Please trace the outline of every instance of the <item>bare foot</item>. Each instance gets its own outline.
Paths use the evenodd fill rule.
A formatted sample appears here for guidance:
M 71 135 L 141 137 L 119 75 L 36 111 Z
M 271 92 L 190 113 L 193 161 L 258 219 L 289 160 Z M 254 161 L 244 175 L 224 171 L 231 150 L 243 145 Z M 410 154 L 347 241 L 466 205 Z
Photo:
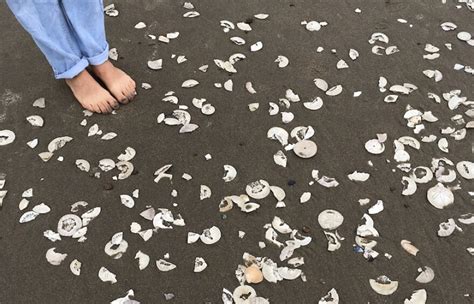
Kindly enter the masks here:
M 74 78 L 70 79 L 66 79 L 66 83 L 70 88 L 76 98 L 82 106 L 84 108 L 92 112 L 101 113 L 110 113 L 113 109 L 117 109 L 119 105 L 116 99 L 106 90 L 91 76 L 87 70 L 84 70 Z
M 95 75 L 103 81 L 107 88 L 117 100 L 121 103 L 125 104 L 131 101 L 135 97 L 136 93 L 136 85 L 134 80 L 122 70 L 114 66 L 110 61 L 106 61 L 106 62 L 100 65 L 92 66 L 91 68 Z

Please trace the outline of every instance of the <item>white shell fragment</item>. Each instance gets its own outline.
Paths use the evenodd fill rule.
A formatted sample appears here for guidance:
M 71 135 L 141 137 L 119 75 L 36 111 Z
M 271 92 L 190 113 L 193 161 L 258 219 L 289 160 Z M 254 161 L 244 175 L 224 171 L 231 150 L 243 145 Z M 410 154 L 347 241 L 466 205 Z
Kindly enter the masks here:
M 74 259 L 70 264 L 70 269 L 73 274 L 77 276 L 79 276 L 81 272 L 81 269 L 82 263 L 76 259 Z
M 14 132 L 10 130 L 0 130 L 0 146 L 4 146 L 9 144 L 13 142 L 15 140 L 15 136 L 16 137 Z
M 48 262 L 52 265 L 57 266 L 61 264 L 64 261 L 67 256 L 67 254 L 64 254 L 55 252 L 55 249 L 57 248 L 50 248 L 46 253 L 46 258 Z
M 98 275 L 101 281 L 106 282 L 113 284 L 117 282 L 116 275 L 108 270 L 107 268 L 103 267 L 102 266 L 99 270 Z
M 208 245 L 214 244 L 215 243 L 219 241 L 221 237 L 221 232 L 219 228 L 215 226 L 212 227 L 207 229 L 206 228 L 200 236 L 201 241 L 205 244 Z
M 384 295 L 390 295 L 394 293 L 397 290 L 398 286 L 398 281 L 391 281 L 387 276 L 381 275 L 383 276 L 380 276 L 376 279 L 370 279 L 369 282 L 373 290 L 379 294 Z

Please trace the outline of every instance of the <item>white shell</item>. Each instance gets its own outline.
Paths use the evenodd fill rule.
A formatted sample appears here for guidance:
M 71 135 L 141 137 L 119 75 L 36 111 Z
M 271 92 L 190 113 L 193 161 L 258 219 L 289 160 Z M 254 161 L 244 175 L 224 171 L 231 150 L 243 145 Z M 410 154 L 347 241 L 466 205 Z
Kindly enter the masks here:
M 101 159 L 99 162 L 99 167 L 102 171 L 107 172 L 115 168 L 115 162 L 111 159 Z
M 206 185 L 201 185 L 200 188 L 200 200 L 202 200 L 210 198 L 212 193 L 210 188 Z
M 351 181 L 355 181 L 364 182 L 368 180 L 370 176 L 370 174 L 369 173 L 354 171 L 354 172 L 348 175 L 348 177 Z
M 208 245 L 213 244 L 219 241 L 221 237 L 221 232 L 219 228 L 215 226 L 212 227 L 207 229 L 206 228 L 200 236 L 200 238 L 203 243 Z
M 46 104 L 45 103 L 45 98 L 39 98 L 35 100 L 32 105 L 33 105 L 33 107 L 41 108 L 45 108 Z
M 429 283 L 434 279 L 435 275 L 434 270 L 431 268 L 427 266 L 422 267 L 418 268 L 419 275 L 416 277 L 416 281 L 424 284 Z
M 200 83 L 196 80 L 192 79 L 189 79 L 187 80 L 182 83 L 182 87 L 185 88 L 191 88 L 196 86 Z
M 271 224 L 274 229 L 280 233 L 284 234 L 288 234 L 292 232 L 292 228 L 280 218 L 276 216 L 274 216 L 274 217 Z
M 442 183 L 438 183 L 438 184 L 430 188 L 427 192 L 427 198 L 431 205 L 435 207 L 435 208 L 442 209 L 454 203 L 454 196 L 451 190 L 443 185 Z
M 42 127 L 44 125 L 44 121 L 42 117 L 38 115 L 30 115 L 32 116 L 28 116 L 26 119 L 32 126 L 37 127 Z
M 275 60 L 274 62 L 278 63 L 279 68 L 286 68 L 284 67 L 288 66 L 289 62 L 288 58 L 286 56 L 280 55 Z
M 235 168 L 233 166 L 229 165 L 224 165 L 224 174 L 223 179 L 225 182 L 229 182 L 233 181 L 236 177 L 237 176 L 237 172 Z
M 142 270 L 146 268 L 149 264 L 150 260 L 150 257 L 146 254 L 141 251 L 138 251 L 135 256 L 135 259 L 138 259 L 139 269 Z
M 196 273 L 201 272 L 207 268 L 207 264 L 205 260 L 201 257 L 196 257 L 195 259 L 194 268 L 194 272 Z
M 373 154 L 380 154 L 384 152 L 385 148 L 385 146 L 383 142 L 381 142 L 377 139 L 372 139 L 368 141 L 367 141 L 365 145 L 365 149 L 370 153 Z
M 87 160 L 81 159 L 77 159 L 75 163 L 78 169 L 80 169 L 82 171 L 89 172 L 90 168 L 90 164 Z
M 64 254 L 55 252 L 56 247 L 47 250 L 46 254 L 46 258 L 48 262 L 52 265 L 57 266 L 61 264 L 67 256 L 67 254 Z
M 411 296 L 410 299 L 406 299 L 404 300 L 404 304 L 425 304 L 427 299 L 427 293 L 425 289 L 420 289 L 414 291 Z
M 163 61 L 162 59 L 159 59 L 155 60 L 151 60 L 147 62 L 147 66 L 151 69 L 154 70 L 161 70 L 162 68 Z
M 256 199 L 262 199 L 266 197 L 270 194 L 270 186 L 268 182 L 264 180 L 259 180 L 249 183 L 246 187 L 246 192 L 249 197 Z
M 310 140 L 301 140 L 294 145 L 293 150 L 296 155 L 302 158 L 310 158 L 317 154 L 317 144 Z
M 323 100 L 319 97 L 314 97 L 312 101 L 308 102 L 304 102 L 303 105 L 306 108 L 310 110 L 319 110 L 323 105 Z
M 121 203 L 128 208 L 133 208 L 135 204 L 135 202 L 133 198 L 129 195 L 123 194 L 121 196 L 120 194 Z
M 10 130 L 0 130 L 0 146 L 8 145 L 14 141 L 16 136 L 14 132 Z
M 52 140 L 48 145 L 48 151 L 52 153 L 60 149 L 65 146 L 66 143 L 70 142 L 73 138 L 68 136 L 61 136 L 63 137 L 58 137 Z
M 318 222 L 322 229 L 333 230 L 337 229 L 340 225 L 342 225 L 344 218 L 342 214 L 335 210 L 329 209 L 327 209 L 323 211 L 318 215 Z
M 250 46 L 250 50 L 253 52 L 255 52 L 261 50 L 263 47 L 263 43 L 260 41 L 259 41 L 255 43 Z
M 76 259 L 74 259 L 70 264 L 70 269 L 73 274 L 77 276 L 79 276 L 80 275 L 82 263 Z
M 339 296 L 336 290 L 337 289 L 332 288 L 328 293 L 328 294 L 324 296 L 319 300 L 318 304 L 338 304 L 339 302 Z
M 337 85 L 332 87 L 326 91 L 326 95 L 331 96 L 335 96 L 339 95 L 342 91 L 343 89 L 341 85 Z
M 82 221 L 80 217 L 74 214 L 66 214 L 59 219 L 57 228 L 57 232 L 62 236 L 71 236 L 76 232 L 82 227 Z
M 158 269 L 159 270 L 163 272 L 167 272 L 172 270 L 176 268 L 176 265 L 163 259 L 161 259 L 156 261 L 156 265 Z
M 382 295 L 390 295 L 392 294 L 397 290 L 398 286 L 398 281 L 391 281 L 388 277 L 384 276 L 379 276 L 376 280 L 372 279 L 369 280 L 370 285 L 375 292 Z
M 311 198 L 311 192 L 304 192 L 300 197 L 300 203 L 304 203 L 308 202 Z
M 474 162 L 466 161 L 461 161 L 456 164 L 456 168 L 460 175 L 464 178 L 470 180 L 474 179 Z
M 143 22 L 139 22 L 133 27 L 136 29 L 142 29 L 146 27 L 146 24 Z
M 105 282 L 109 282 L 112 284 L 116 283 L 117 282 L 116 277 L 116 275 L 111 272 L 106 268 L 105 267 L 101 267 L 98 273 L 98 275 L 101 281 Z
M 27 211 L 20 217 L 19 222 L 20 223 L 26 223 L 31 221 L 35 219 L 39 214 L 37 212 L 31 211 Z
M 232 297 L 235 302 L 235 304 L 250 304 L 250 300 L 257 297 L 256 291 L 250 286 L 248 285 L 241 285 L 236 288 L 233 292 Z
M 277 140 L 284 146 L 286 146 L 288 143 L 288 139 L 289 135 L 287 131 L 280 127 L 273 127 L 269 129 L 267 133 L 267 138 L 275 140 Z

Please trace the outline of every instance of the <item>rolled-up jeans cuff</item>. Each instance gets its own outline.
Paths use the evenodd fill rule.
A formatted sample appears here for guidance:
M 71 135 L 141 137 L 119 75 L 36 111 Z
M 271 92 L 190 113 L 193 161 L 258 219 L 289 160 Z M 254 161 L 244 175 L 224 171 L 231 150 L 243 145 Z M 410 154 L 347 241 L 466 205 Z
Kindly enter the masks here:
M 87 58 L 88 61 L 90 65 L 98 65 L 102 64 L 107 60 L 108 60 L 109 49 L 109 45 L 107 44 L 106 44 L 105 50 L 101 53 L 95 56 Z
M 85 58 L 82 58 L 81 60 L 76 63 L 73 67 L 64 72 L 60 73 L 55 73 L 55 78 L 58 79 L 69 79 L 73 78 L 83 71 L 89 65 L 89 61 Z

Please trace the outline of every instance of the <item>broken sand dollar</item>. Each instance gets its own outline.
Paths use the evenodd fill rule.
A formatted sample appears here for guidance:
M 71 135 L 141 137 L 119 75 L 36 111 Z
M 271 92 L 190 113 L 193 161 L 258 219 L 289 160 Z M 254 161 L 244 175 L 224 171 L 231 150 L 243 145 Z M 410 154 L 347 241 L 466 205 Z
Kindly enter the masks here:
M 109 282 L 112 284 L 116 283 L 117 282 L 116 277 L 116 275 L 108 270 L 107 268 L 103 267 L 102 266 L 99 270 L 99 271 L 98 275 L 102 282 Z
M 249 197 L 256 199 L 262 199 L 268 196 L 269 195 L 271 190 L 268 182 L 264 180 L 258 180 L 248 184 L 246 187 L 246 192 Z
M 328 294 L 324 296 L 319 300 L 318 304 L 339 304 L 339 296 L 335 288 L 332 288 L 328 293 Z
M 454 203 L 454 196 L 451 190 L 443 185 L 441 182 L 427 190 L 427 198 L 431 205 L 439 209 L 441 209 Z
M 340 225 L 342 225 L 344 218 L 342 214 L 335 210 L 329 209 L 327 209 L 323 211 L 318 215 L 318 222 L 321 227 L 322 228 L 328 230 L 333 230 L 337 229 Z
M 210 245 L 215 243 L 219 241 L 221 237 L 221 232 L 219 228 L 215 226 L 212 227 L 207 229 L 206 228 L 200 236 L 201 241 L 205 244 Z
M 397 290 L 398 286 L 398 281 L 391 281 L 387 276 L 383 275 L 381 276 L 380 276 L 376 279 L 370 279 L 369 281 L 370 285 L 374 291 L 381 295 L 390 295 L 394 293 Z
M 80 275 L 82 263 L 76 259 L 74 259 L 70 264 L 70 269 L 73 274 L 77 276 L 79 276 Z
M 206 104 L 202 106 L 201 111 L 204 115 L 211 115 L 215 113 L 215 107 L 210 104 Z
M 67 143 L 74 139 L 73 138 L 69 136 L 61 136 L 63 137 L 58 137 L 52 140 L 48 145 L 48 151 L 52 153 L 60 149 L 66 145 L 66 143 Z
M 62 216 L 58 222 L 57 231 L 61 236 L 71 236 L 79 230 L 82 226 L 82 221 L 80 217 L 74 214 L 67 214 L 63 216 Z
M 26 119 L 32 126 L 37 127 L 42 127 L 44 124 L 44 120 L 41 116 L 37 115 L 30 115 L 32 116 L 28 116 Z
M 420 289 L 414 291 L 411 296 L 410 299 L 406 299 L 404 300 L 404 304 L 425 304 L 427 299 L 427 293 L 425 289 Z
M 195 259 L 194 268 L 194 272 L 197 273 L 201 272 L 207 268 L 207 264 L 205 260 L 201 257 L 196 257 Z
M 235 168 L 233 166 L 229 165 L 224 165 L 224 174 L 223 178 L 224 182 L 229 182 L 233 181 L 236 177 L 237 176 L 237 172 Z
M 191 88 L 196 86 L 200 83 L 196 80 L 192 79 L 189 79 L 187 80 L 182 83 L 182 87 L 185 88 Z
M 426 284 L 431 282 L 434 279 L 435 275 L 434 270 L 431 268 L 427 266 L 423 266 L 423 267 L 418 268 L 419 275 L 416 277 L 416 281 L 420 283 Z
M 342 91 L 343 89 L 341 85 L 337 85 L 333 87 L 332 87 L 326 91 L 326 95 L 331 96 L 336 96 L 343 92 Z
M 279 56 L 278 56 L 276 60 L 273 62 L 277 62 L 279 67 L 282 68 L 286 67 L 287 65 L 288 67 L 289 62 L 288 58 L 282 55 L 281 55 Z
M 0 146 L 4 146 L 9 144 L 13 142 L 14 141 L 16 136 L 14 132 L 10 130 L 0 130 Z
M 80 169 L 82 171 L 89 172 L 90 168 L 90 164 L 87 160 L 81 159 L 77 159 L 75 162 L 76 165 L 78 169 Z
M 294 145 L 293 150 L 296 155 L 302 158 L 310 158 L 317 154 L 317 147 L 316 143 L 310 140 L 301 140 Z
M 55 246 L 54 248 L 50 248 L 46 253 L 46 258 L 48 262 L 52 265 L 57 266 L 61 264 L 63 260 L 67 257 L 67 254 L 64 254 L 55 252 L 55 248 L 56 250 Z
M 155 60 L 151 60 L 147 62 L 148 67 L 153 70 L 158 70 L 162 69 L 162 59 L 159 59 Z
M 255 289 L 248 285 L 242 285 L 237 287 L 234 291 L 232 295 L 233 299 L 235 302 L 235 304 L 245 304 L 249 303 L 249 299 L 256 298 L 257 295 Z
M 156 265 L 158 269 L 159 270 L 163 272 L 167 272 L 172 270 L 176 268 L 176 265 L 163 259 L 161 259 L 156 261 Z

